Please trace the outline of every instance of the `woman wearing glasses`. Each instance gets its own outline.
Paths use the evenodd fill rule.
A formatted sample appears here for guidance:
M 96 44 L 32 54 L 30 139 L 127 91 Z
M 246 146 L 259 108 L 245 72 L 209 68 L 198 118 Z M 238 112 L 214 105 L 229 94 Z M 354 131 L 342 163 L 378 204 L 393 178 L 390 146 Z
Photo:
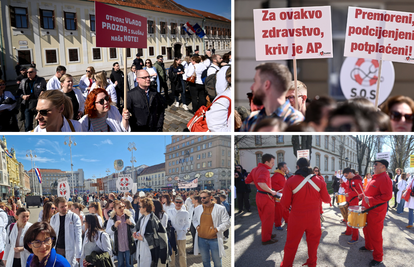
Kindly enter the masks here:
M 391 126 L 393 132 L 409 132 L 413 131 L 413 123 L 414 105 L 414 101 L 409 97 L 399 95 L 401 96 L 395 96 L 388 98 L 386 102 L 381 106 L 381 111 L 389 116 L 391 120 Z
M 19 131 L 19 129 L 17 123 L 16 113 L 14 111 L 16 107 L 17 104 L 15 96 L 9 91 L 5 91 L 6 87 L 5 80 L 4 82 L 1 78 L 0 81 L 0 131 Z
M 150 84 L 150 88 L 157 89 L 157 92 L 161 93 L 160 92 L 160 85 L 158 76 L 157 71 L 155 67 L 153 67 L 152 62 L 149 58 L 145 62 L 145 67 L 143 68 L 145 71 L 146 69 L 149 74 L 151 83 Z
M 83 116 L 84 109 L 85 99 L 80 90 L 78 89 L 74 89 L 73 86 L 73 78 L 70 74 L 66 74 L 62 76 L 60 80 L 61 84 L 61 91 L 67 96 L 71 99 L 73 110 L 73 118 L 71 119 L 78 120 Z
M 56 250 L 54 249 L 56 242 L 56 234 L 50 224 L 46 222 L 37 222 L 29 228 L 24 236 L 24 248 L 32 254 L 27 259 L 27 264 L 24 266 L 37 267 L 70 267 L 69 262 L 62 256 L 56 253 Z
M 94 214 L 98 218 L 99 226 L 102 227 L 103 227 L 103 215 L 102 210 L 100 204 L 100 202 L 93 202 L 89 204 L 88 210 L 90 214 Z
M 17 222 L 10 225 L 7 229 L 7 235 L 6 244 L 4 252 L 5 257 L 3 259 L 6 267 L 25 267 L 27 259 L 30 254 L 24 247 L 23 241 L 25 234 L 29 228 L 33 223 L 28 222 L 30 215 L 30 211 L 25 208 L 19 208 L 16 212 L 17 218 Z
M 86 98 L 89 93 L 94 82 L 94 79 L 95 71 L 94 67 L 91 66 L 86 69 L 86 74 L 82 76 L 79 83 L 79 87 L 83 94 L 85 98 Z
M 130 132 L 129 120 L 130 116 L 128 110 L 124 110 L 122 115 L 122 117 L 117 108 L 111 105 L 112 100 L 108 93 L 105 89 L 101 88 L 97 88 L 92 91 L 88 96 L 85 103 L 85 114 L 79 121 L 82 125 L 83 131 L 88 132 Z
M 39 125 L 34 129 L 34 132 L 81 132 L 82 128 L 81 124 L 77 120 L 72 120 L 73 116 L 73 110 L 72 103 L 69 97 L 65 96 L 65 94 L 59 90 L 49 90 L 45 91 L 39 96 L 38 101 L 36 108 L 37 115 L 36 116 Z

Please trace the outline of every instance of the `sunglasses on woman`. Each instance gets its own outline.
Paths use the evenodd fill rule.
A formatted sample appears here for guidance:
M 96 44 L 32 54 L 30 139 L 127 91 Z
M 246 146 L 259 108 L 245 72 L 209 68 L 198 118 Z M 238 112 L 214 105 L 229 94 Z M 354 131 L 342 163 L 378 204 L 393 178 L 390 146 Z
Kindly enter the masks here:
M 40 115 L 45 117 L 46 116 L 47 116 L 49 111 L 52 111 L 47 109 L 46 109 L 44 110 L 36 110 L 36 112 L 40 114 Z
M 390 119 L 394 121 L 401 121 L 402 117 L 406 118 L 405 119 L 405 122 L 410 123 L 408 122 L 412 122 L 413 118 L 413 114 L 403 114 L 399 112 L 395 111 L 392 111 L 390 115 Z
M 100 100 L 101 101 L 97 101 L 94 103 L 99 103 L 100 105 L 104 105 L 105 101 L 108 102 L 109 100 L 109 96 L 106 96 L 106 97 Z

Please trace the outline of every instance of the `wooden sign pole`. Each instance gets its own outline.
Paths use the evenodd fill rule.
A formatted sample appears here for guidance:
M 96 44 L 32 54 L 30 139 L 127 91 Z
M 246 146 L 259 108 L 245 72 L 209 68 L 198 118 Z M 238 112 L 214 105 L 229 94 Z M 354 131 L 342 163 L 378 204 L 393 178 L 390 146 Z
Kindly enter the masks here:
M 297 65 L 296 58 L 294 58 L 293 61 L 294 80 L 295 94 L 295 107 L 294 107 L 297 111 L 298 109 L 298 97 L 297 80 Z
M 127 78 L 127 49 L 125 48 L 123 48 L 124 60 L 124 101 L 123 99 L 124 110 L 128 109 L 127 108 L 127 104 L 126 106 L 127 100 L 127 85 L 128 87 Z
M 379 63 L 378 75 L 377 82 L 376 96 L 375 101 L 375 107 L 378 107 L 379 90 L 380 86 L 381 78 L 382 60 L 382 58 Z

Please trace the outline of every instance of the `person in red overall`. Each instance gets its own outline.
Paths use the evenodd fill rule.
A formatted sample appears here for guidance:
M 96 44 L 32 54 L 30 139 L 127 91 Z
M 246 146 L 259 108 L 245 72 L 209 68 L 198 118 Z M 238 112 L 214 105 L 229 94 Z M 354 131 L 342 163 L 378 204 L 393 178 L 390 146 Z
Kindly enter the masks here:
M 286 181 L 285 174 L 288 168 L 285 162 L 279 162 L 278 165 L 277 169 L 272 177 L 271 176 L 272 189 L 277 192 L 282 193 Z M 275 219 L 274 223 L 277 230 L 283 230 L 282 226 L 281 228 L 282 222 L 282 218 L 285 218 L 284 219 L 287 224 L 288 220 L 288 217 L 289 211 L 280 204 L 280 202 L 276 202 L 275 209 Z
M 358 175 L 355 175 L 356 171 L 350 168 L 346 168 L 343 170 L 343 174 L 347 180 L 346 182 L 342 183 L 343 188 L 344 186 L 345 192 L 346 200 L 349 206 L 357 206 L 359 203 L 358 195 L 363 193 L 362 192 L 363 185 L 362 181 L 362 177 Z M 353 228 L 347 225 L 346 227 L 346 231 L 340 234 L 349 236 L 352 235 L 352 239 L 347 244 L 354 244 L 358 241 L 359 235 L 359 231 L 357 228 Z
M 315 177 L 319 179 L 324 182 L 325 180 L 323 176 L 322 176 L 318 167 L 314 167 L 313 170 L 313 174 L 315 174 Z M 320 200 L 320 210 L 321 222 L 322 220 L 323 209 L 322 204 L 322 200 Z M 322 228 L 322 222 L 321 224 L 321 230 L 325 228 Z
M 267 154 L 262 155 L 262 162 L 264 163 L 259 163 L 257 167 L 253 169 L 247 177 L 245 181 L 246 184 L 254 183 L 258 191 L 256 195 L 256 202 L 259 214 L 260 219 L 262 224 L 261 228 L 262 244 L 265 245 L 272 244 L 278 241 L 277 239 L 273 239 L 277 236 L 272 234 L 273 225 L 274 221 L 275 203 L 273 197 L 277 193 L 271 189 L 271 182 L 269 170 L 273 168 L 275 159 L 274 155 Z
M 387 209 L 387 203 L 392 197 L 392 182 L 387 173 L 387 169 L 389 164 L 387 160 L 383 159 L 374 160 L 374 174 L 370 182 L 369 181 L 365 190 L 365 197 L 360 193 L 359 198 L 363 200 L 362 205 L 367 209 L 371 207 L 375 207 L 367 213 L 367 224 L 363 229 L 365 240 L 365 245 L 358 250 L 363 251 L 373 251 L 373 259 L 368 266 L 376 266 L 380 265 L 383 259 L 383 243 L 382 232 Z M 379 204 L 383 204 L 376 207 L 375 206 Z
M 297 170 L 294 175 L 287 180 L 285 184 L 281 201 L 282 206 L 287 207 L 291 206 L 291 211 L 289 215 L 289 220 L 286 243 L 284 249 L 284 257 L 280 267 L 292 266 L 298 246 L 300 242 L 304 232 L 306 232 L 306 239 L 308 247 L 308 257 L 307 262 L 303 265 L 316 266 L 317 260 L 317 250 L 320 240 L 321 235 L 320 208 L 320 200 L 326 203 L 330 203 L 331 199 L 326 187 L 326 183 L 313 175 L 312 171 L 309 167 L 309 161 L 305 158 L 300 158 L 297 162 Z M 309 174 L 313 176 L 300 189 L 300 185 Z

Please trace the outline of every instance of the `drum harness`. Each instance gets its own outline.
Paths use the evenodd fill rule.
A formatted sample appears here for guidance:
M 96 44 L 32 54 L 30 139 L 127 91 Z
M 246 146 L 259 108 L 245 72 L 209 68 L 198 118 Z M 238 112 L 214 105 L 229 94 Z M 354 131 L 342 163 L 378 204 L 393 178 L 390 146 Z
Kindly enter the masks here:
M 295 194 L 307 183 L 308 183 L 313 186 L 316 191 L 320 192 L 320 188 L 310 179 L 315 176 L 314 174 L 310 174 L 292 191 L 294 195 Z

